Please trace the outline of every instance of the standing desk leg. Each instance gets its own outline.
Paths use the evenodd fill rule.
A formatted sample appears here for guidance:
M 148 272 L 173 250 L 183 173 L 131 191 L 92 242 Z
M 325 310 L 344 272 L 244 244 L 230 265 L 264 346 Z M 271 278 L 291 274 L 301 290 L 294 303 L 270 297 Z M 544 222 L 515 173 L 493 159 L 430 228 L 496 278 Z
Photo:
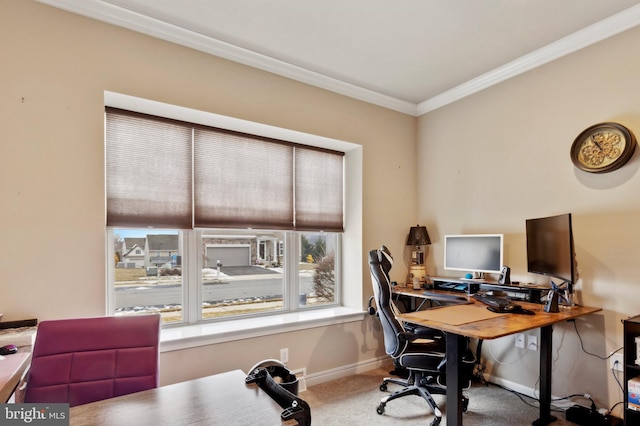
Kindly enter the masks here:
M 551 379 L 552 363 L 552 340 L 553 326 L 549 325 L 541 328 L 540 355 L 540 399 L 539 403 L 540 407 L 540 417 L 532 424 L 538 426 L 545 426 L 555 421 L 557 418 L 551 415 L 551 401 L 552 383 Z
M 462 363 L 463 349 L 466 337 L 452 333 L 447 333 L 446 338 L 446 369 L 447 381 L 446 388 L 447 426 L 462 426 L 462 414 L 463 410 L 462 401 Z

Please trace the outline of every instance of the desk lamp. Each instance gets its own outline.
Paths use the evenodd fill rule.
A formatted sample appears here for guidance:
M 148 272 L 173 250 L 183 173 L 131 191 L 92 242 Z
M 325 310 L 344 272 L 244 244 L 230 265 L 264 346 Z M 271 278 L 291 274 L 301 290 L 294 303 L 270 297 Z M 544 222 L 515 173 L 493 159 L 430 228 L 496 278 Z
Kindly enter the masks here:
M 421 246 L 426 245 L 430 245 L 431 243 L 427 230 L 425 226 L 416 225 L 415 227 L 411 227 L 409 233 L 407 240 L 406 245 L 411 246 L 415 246 L 415 250 L 412 251 L 411 262 L 407 284 L 413 283 L 414 288 L 418 289 L 422 285 L 426 284 L 426 267 L 424 264 L 425 257 Z

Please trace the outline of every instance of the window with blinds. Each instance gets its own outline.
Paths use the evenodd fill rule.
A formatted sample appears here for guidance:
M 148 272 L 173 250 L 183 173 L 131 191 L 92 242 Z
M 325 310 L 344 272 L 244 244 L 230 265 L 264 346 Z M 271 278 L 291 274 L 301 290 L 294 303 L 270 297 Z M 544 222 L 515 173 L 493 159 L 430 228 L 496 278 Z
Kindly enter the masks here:
M 344 153 L 281 140 L 115 108 L 106 107 L 105 124 L 106 220 L 109 249 L 106 260 L 114 267 L 108 269 L 109 311 L 115 315 L 160 312 L 164 323 L 191 323 L 310 309 L 340 304 L 340 245 L 343 226 Z

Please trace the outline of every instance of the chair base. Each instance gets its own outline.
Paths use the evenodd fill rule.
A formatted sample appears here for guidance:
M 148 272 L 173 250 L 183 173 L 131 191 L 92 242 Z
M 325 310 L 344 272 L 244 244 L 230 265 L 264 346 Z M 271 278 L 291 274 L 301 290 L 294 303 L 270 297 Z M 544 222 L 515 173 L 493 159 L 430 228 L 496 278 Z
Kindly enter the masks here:
M 394 378 L 389 377 L 384 379 L 380 386 L 380 391 L 387 392 L 387 384 L 391 383 L 403 386 L 401 390 L 396 391 L 382 398 L 376 410 L 379 415 L 384 414 L 386 404 L 395 399 L 403 397 L 407 395 L 416 395 L 421 397 L 425 400 L 432 410 L 435 416 L 430 425 L 437 426 L 441 423 L 442 414 L 431 394 L 437 394 L 446 395 L 446 388 L 438 384 L 436 378 L 432 376 L 426 376 L 419 372 L 414 371 L 408 379 Z M 463 411 L 467 410 L 469 399 L 463 395 L 462 400 Z

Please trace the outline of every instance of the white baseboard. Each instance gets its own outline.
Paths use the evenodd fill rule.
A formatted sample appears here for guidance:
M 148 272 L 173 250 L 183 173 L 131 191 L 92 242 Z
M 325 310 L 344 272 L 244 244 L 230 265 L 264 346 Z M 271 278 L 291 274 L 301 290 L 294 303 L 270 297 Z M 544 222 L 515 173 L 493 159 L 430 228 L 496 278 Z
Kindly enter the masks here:
M 539 389 L 535 389 L 521 384 L 490 375 L 486 375 L 485 378 L 488 382 L 501 386 L 524 395 L 535 399 L 539 399 L 540 395 Z M 563 409 L 568 408 L 575 403 L 568 400 L 560 400 L 559 397 L 553 395 L 551 396 L 553 406 Z
M 387 355 L 379 358 L 367 360 L 354 364 L 342 366 L 337 368 L 311 374 L 305 377 L 306 386 L 308 387 L 349 376 L 355 374 L 364 372 L 391 365 L 393 364 L 391 360 Z

